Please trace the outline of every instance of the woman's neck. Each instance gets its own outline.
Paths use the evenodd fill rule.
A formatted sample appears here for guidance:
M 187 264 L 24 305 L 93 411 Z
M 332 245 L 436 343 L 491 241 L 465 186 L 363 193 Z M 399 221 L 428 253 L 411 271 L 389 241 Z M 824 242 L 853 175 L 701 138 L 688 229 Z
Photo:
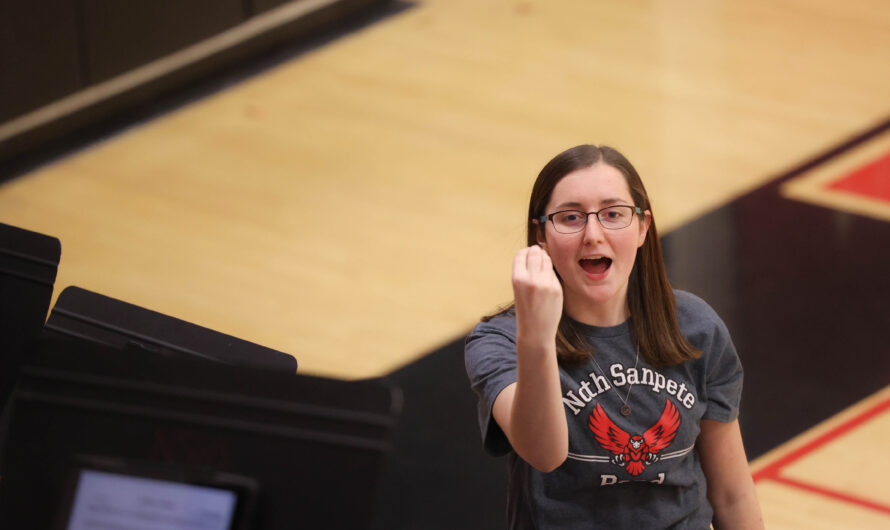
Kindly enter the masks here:
M 619 325 L 626 321 L 630 316 L 626 301 L 626 297 L 616 297 L 616 299 L 598 303 L 587 300 L 574 301 L 567 299 L 565 306 L 567 314 L 574 320 L 591 326 L 604 327 L 610 327 Z

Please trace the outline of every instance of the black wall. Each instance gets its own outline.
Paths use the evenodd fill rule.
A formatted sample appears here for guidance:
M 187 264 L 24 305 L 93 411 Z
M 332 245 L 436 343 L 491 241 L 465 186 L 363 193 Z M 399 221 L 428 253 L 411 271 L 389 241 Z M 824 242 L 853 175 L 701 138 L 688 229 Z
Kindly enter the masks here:
M 386 0 L 337 0 L 304 14 L 289 10 L 275 15 L 268 11 L 288 4 L 299 4 L 306 0 L 10 0 L 0 2 L 0 163 L 106 118 L 122 110 L 139 106 L 274 47 L 334 29 L 349 19 L 390 2 Z M 134 86 L 122 84 L 103 85 L 101 91 L 90 88 L 236 27 L 259 15 L 270 15 L 277 21 L 260 35 L 237 32 L 237 43 L 206 56 L 200 55 L 183 59 L 170 70 L 151 70 Z M 50 105 L 75 93 L 81 97 L 67 100 L 64 108 Z M 36 110 L 41 110 L 41 119 L 32 120 Z

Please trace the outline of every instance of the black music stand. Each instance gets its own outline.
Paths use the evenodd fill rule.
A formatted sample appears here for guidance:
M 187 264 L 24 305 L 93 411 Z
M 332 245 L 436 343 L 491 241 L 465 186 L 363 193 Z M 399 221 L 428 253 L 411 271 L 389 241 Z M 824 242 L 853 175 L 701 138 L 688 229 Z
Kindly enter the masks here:
M 171 357 L 198 358 L 235 366 L 275 370 L 293 373 L 297 371 L 297 361 L 293 356 L 132 304 L 74 286 L 64 288 L 59 296 L 45 325 L 44 335 L 71 338 L 128 350 L 140 349 Z
M 0 223 L 0 410 L 2 410 L 15 383 L 25 344 L 38 336 L 45 321 L 50 304 L 61 253 L 61 244 L 57 238 Z
M 2 461 L 3 475 L 0 484 L 0 528 L 56 528 L 65 526 L 65 507 L 72 495 L 68 480 L 92 461 L 115 462 L 118 475 L 143 476 L 146 469 L 190 476 L 233 476 L 252 485 L 246 490 L 254 513 L 245 525 L 252 529 L 314 528 L 359 530 L 370 527 L 378 478 L 390 445 L 401 403 L 401 393 L 382 380 L 343 381 L 263 370 L 252 370 L 186 358 L 166 357 L 137 349 L 124 356 L 118 350 L 83 341 L 62 340 L 45 337 L 30 351 L 12 398 L 9 438 Z

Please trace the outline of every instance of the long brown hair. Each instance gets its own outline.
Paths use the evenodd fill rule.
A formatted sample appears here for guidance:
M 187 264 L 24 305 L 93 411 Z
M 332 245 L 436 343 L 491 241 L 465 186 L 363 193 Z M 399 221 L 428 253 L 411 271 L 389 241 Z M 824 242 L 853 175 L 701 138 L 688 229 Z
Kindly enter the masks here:
M 630 275 L 627 292 L 627 301 L 633 334 L 638 340 L 641 353 L 650 365 L 657 367 L 672 366 L 700 356 L 701 352 L 696 349 L 683 337 L 678 324 L 675 298 L 665 270 L 661 247 L 649 198 L 642 181 L 635 168 L 619 151 L 607 146 L 580 145 L 560 153 L 544 166 L 534 183 L 529 204 L 527 232 L 528 247 L 537 244 L 538 231 L 541 227 L 536 220 L 546 213 L 545 209 L 558 182 L 567 175 L 577 170 L 589 167 L 599 162 L 612 166 L 622 173 L 628 185 L 634 205 L 650 213 L 650 223 L 645 241 L 637 251 L 634 266 Z M 594 352 L 578 326 L 564 311 L 559 324 L 556 339 L 557 354 L 560 362 L 575 363 L 587 360 Z M 487 322 L 493 315 L 482 318 Z

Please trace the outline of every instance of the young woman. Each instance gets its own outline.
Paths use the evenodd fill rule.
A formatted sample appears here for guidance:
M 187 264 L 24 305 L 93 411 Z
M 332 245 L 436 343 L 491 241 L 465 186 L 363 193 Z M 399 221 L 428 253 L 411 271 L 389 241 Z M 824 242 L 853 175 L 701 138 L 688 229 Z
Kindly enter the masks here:
M 688 293 L 672 290 L 668 282 L 650 203 L 639 175 L 627 159 L 613 148 L 582 145 L 560 153 L 543 168 L 534 185 L 529 206 L 528 245 L 514 257 L 512 279 L 515 301 L 509 310 L 483 319 L 466 340 L 466 365 L 472 386 L 479 398 L 479 419 L 486 451 L 509 457 L 508 527 L 512 529 L 670 528 L 763 528 L 760 512 L 737 421 L 743 370 L 725 325 L 704 301 Z

